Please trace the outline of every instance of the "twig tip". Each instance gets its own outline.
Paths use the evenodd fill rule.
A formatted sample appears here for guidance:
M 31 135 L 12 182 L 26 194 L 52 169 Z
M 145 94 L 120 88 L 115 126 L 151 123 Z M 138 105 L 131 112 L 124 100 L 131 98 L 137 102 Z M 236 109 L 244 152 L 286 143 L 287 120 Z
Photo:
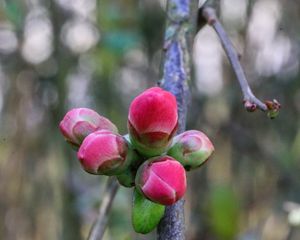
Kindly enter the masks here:
M 273 119 L 277 117 L 279 113 L 280 107 L 281 109 L 281 104 L 275 99 L 274 98 L 271 102 L 270 100 L 265 101 L 265 103 L 267 107 L 268 112 L 267 114 L 270 119 Z

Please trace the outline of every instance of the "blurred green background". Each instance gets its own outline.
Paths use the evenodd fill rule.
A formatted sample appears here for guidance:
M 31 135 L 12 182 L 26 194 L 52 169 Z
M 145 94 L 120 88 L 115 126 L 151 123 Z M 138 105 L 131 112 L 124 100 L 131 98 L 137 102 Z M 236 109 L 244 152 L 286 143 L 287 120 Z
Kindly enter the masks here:
M 112 1 L 76 0 L 0 0 L 0 240 L 48 240 L 53 239 L 74 240 L 85 239 L 96 216 L 106 178 L 87 174 L 80 167 L 75 154 L 64 141 L 59 132 L 58 125 L 65 112 L 72 107 L 90 107 L 112 120 L 119 128 L 121 133 L 125 134 L 128 107 L 132 99 L 145 88 L 155 85 L 160 75 L 166 0 L 118 0 Z M 259 240 L 300 240 L 300 124 L 300 79 L 299 66 L 300 44 L 300 2 L 291 0 L 222 0 L 220 17 L 237 50 L 242 56 L 241 60 L 254 91 L 262 100 L 275 98 L 281 102 L 283 107 L 277 119 L 271 120 L 262 112 L 248 113 L 243 109 L 239 87 L 215 34 L 210 27 L 204 27 L 195 39 L 193 47 L 194 73 L 190 85 L 192 96 L 188 118 L 188 129 L 198 129 L 204 131 L 214 142 L 216 152 L 205 166 L 188 174 L 189 189 L 186 195 L 186 240 Z M 131 189 L 122 188 L 116 196 L 105 238 L 107 240 L 155 239 L 155 232 L 145 236 L 134 233 L 130 224 Z

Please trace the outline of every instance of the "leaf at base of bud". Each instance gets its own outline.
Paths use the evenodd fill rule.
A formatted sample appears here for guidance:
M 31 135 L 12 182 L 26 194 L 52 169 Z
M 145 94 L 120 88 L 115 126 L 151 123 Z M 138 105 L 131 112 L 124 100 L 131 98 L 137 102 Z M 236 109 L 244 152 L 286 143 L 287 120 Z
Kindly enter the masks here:
M 134 230 L 138 233 L 146 234 L 152 231 L 156 227 L 163 216 L 165 210 L 165 206 L 155 203 L 145 198 L 140 192 L 135 189 L 133 195 L 132 221 L 132 222 Z

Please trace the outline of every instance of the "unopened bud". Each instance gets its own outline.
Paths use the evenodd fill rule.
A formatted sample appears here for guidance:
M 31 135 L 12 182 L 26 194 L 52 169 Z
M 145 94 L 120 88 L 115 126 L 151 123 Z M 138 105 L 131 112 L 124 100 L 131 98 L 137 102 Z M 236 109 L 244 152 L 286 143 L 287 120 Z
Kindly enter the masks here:
M 150 157 L 159 155 L 166 151 L 177 129 L 177 122 L 178 118 L 177 113 L 177 105 L 175 97 L 170 93 L 158 87 L 154 87 L 145 91 L 134 99 L 130 106 L 128 121 L 128 128 L 132 144 L 139 152 L 145 156 Z
M 186 175 L 185 170 L 181 164 L 177 161 L 171 157 L 167 156 L 163 156 L 150 159 L 143 163 L 138 170 L 136 177 L 136 186 L 143 195 L 152 201 L 164 205 L 169 205 L 173 204 L 177 201 L 182 198 L 186 190 Z
M 244 102 L 244 106 L 248 112 L 253 112 L 257 109 L 257 105 L 253 103 L 248 100 L 245 100 Z
M 210 156 L 214 150 L 214 146 L 210 140 L 203 132 L 195 130 L 190 130 L 176 136 L 173 140 L 173 143 L 167 154 L 171 156 L 181 163 L 185 168 L 187 170 L 193 169 L 198 167 L 202 165 Z
M 115 125 L 106 118 L 101 116 L 96 112 L 90 109 L 86 108 L 76 108 L 69 111 L 64 117 L 59 126 L 61 132 L 65 138 L 67 142 L 73 146 L 78 149 L 84 138 L 88 136 L 89 134 L 98 130 L 108 130 L 117 133 L 118 131 Z
M 88 172 L 92 174 L 107 175 L 119 175 L 126 171 L 129 166 L 136 158 L 136 154 L 133 149 L 130 148 L 127 142 L 123 137 L 119 135 L 106 130 L 101 130 L 90 134 L 89 136 L 85 138 L 82 144 L 79 149 L 78 153 L 78 157 L 83 168 Z

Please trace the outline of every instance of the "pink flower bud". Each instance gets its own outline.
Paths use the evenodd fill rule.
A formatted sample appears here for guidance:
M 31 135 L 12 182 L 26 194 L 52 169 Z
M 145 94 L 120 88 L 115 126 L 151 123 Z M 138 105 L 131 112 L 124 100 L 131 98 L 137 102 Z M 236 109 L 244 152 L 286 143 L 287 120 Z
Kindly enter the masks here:
M 118 175 L 123 173 L 127 169 L 131 162 L 135 160 L 136 156 L 134 150 L 131 149 L 126 141 L 123 137 L 119 135 L 106 130 L 102 130 L 89 134 L 84 140 L 80 147 L 77 155 L 83 168 L 88 172 L 92 174 L 107 175 Z
M 186 170 L 194 169 L 202 165 L 209 157 L 214 151 L 214 147 L 212 143 L 209 139 L 203 132 L 195 130 L 190 130 L 185 132 L 174 137 L 172 145 L 167 154 L 171 156 L 180 162 L 184 166 Z
M 118 131 L 115 125 L 105 118 L 101 116 L 96 112 L 90 109 L 86 108 L 76 108 L 69 111 L 64 117 L 59 126 L 61 132 L 64 136 L 67 142 L 74 146 L 78 148 L 86 136 L 95 131 L 105 129 L 117 133 Z
M 177 105 L 175 97 L 170 93 L 158 87 L 154 87 L 145 91 L 134 99 L 130 105 L 128 121 L 128 128 L 132 144 L 139 152 L 146 156 L 155 156 L 165 152 L 169 145 L 171 140 L 177 129 L 177 123 L 178 119 L 177 112 Z
M 186 190 L 186 177 L 185 170 L 180 163 L 171 157 L 167 156 L 163 156 L 150 159 L 142 164 L 138 170 L 135 181 L 138 189 L 149 199 L 154 202 L 159 203 L 163 205 L 169 205 L 173 204 L 177 201 L 182 198 Z

